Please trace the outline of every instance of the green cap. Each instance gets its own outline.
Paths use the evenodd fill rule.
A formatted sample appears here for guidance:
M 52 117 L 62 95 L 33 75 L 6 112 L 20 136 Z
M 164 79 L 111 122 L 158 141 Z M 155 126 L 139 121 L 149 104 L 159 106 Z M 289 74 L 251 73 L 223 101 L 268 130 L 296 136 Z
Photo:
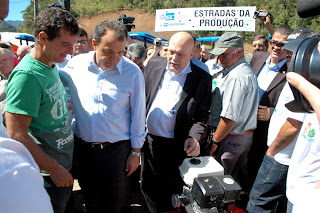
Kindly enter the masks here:
M 243 40 L 241 36 L 237 33 L 233 32 L 226 32 L 228 33 L 224 33 L 219 39 L 216 46 L 210 53 L 214 55 L 220 55 L 224 53 L 228 48 L 233 47 L 243 47 Z

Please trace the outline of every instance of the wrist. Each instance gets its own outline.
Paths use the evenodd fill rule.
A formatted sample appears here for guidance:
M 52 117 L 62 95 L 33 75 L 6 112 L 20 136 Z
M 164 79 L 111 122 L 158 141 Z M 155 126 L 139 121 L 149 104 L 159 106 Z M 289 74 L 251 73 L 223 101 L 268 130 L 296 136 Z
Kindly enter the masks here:
M 216 140 L 211 140 L 211 144 L 219 145 L 221 143 L 216 141 L 214 141 Z
M 141 155 L 141 152 L 139 152 L 131 151 L 130 155 L 141 157 L 142 153 Z

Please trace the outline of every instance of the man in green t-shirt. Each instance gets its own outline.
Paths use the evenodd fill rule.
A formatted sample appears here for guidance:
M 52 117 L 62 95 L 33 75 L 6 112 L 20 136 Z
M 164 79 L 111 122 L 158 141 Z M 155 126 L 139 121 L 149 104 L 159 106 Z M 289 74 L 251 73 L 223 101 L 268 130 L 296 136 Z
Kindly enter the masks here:
M 67 102 L 64 92 L 64 88 L 60 79 L 55 63 L 60 63 L 64 61 L 67 54 L 73 55 L 73 46 L 76 41 L 79 30 L 78 25 L 76 21 L 69 12 L 56 7 L 52 7 L 42 11 L 37 17 L 35 24 L 35 31 L 36 43 L 29 55 L 25 56 L 19 64 L 13 71 L 8 80 L 6 114 L 7 132 L 10 137 L 24 144 L 30 151 L 40 168 L 45 181 L 44 186 L 51 198 L 52 205 L 55 212 L 64 212 L 65 207 L 72 191 L 73 179 L 69 171 L 72 166 L 72 158 L 74 143 L 73 134 L 71 128 Z

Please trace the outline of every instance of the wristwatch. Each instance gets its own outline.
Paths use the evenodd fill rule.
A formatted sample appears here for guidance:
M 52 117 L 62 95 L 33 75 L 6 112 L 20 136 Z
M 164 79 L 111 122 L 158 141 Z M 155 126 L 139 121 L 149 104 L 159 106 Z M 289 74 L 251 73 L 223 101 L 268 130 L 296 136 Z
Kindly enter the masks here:
M 211 140 L 211 144 L 212 143 L 216 145 L 219 146 L 220 143 L 213 140 Z
M 141 152 L 137 152 L 131 151 L 130 155 L 132 155 L 136 156 L 141 157 L 142 153 L 141 155 Z

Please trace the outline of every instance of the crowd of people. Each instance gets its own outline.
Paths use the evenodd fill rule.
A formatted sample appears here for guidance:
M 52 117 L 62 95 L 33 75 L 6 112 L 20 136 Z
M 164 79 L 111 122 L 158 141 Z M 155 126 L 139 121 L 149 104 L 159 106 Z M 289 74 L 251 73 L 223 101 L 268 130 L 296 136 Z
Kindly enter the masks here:
M 223 33 L 213 49 L 198 42 L 191 32 L 176 32 L 165 45 L 158 45 L 159 38 L 155 40 L 153 47 L 146 50 L 144 46 L 129 39 L 126 25 L 116 20 L 104 20 L 96 25 L 92 41 L 86 31 L 78 26 L 76 19 L 68 11 L 55 7 L 51 7 L 40 12 L 35 21 L 34 28 L 36 41 L 34 47 L 22 46 L 14 54 L 10 43 L 0 40 L 0 107 L 4 117 L 0 116 L 0 207 L 5 212 L 48 212 L 63 213 L 71 196 L 75 177 L 79 180 L 87 212 L 129 212 L 129 199 L 132 188 L 133 175 L 141 164 L 141 191 L 151 213 L 172 211 L 171 194 L 181 194 L 184 184 L 178 168 L 186 157 L 194 157 L 202 155 L 212 156 L 223 166 L 225 175 L 232 175 L 242 188 L 243 194 L 238 205 L 249 213 L 276 212 L 314 212 L 320 193 L 320 167 L 319 104 L 320 90 L 302 77 L 294 73 L 287 74 L 293 52 L 285 50 L 285 45 L 292 40 L 311 37 L 316 34 L 308 28 L 291 29 L 285 26 L 274 30 L 269 17 L 259 18 L 271 33 L 271 40 L 265 35 L 256 35 L 252 40 L 253 56 L 250 61 L 245 59 L 243 38 L 236 32 Z M 311 104 L 315 112 L 305 113 L 290 111 L 286 105 L 294 99 L 289 83 L 301 91 Z M 1 14 L 1 18 L 6 17 L 5 9 Z

